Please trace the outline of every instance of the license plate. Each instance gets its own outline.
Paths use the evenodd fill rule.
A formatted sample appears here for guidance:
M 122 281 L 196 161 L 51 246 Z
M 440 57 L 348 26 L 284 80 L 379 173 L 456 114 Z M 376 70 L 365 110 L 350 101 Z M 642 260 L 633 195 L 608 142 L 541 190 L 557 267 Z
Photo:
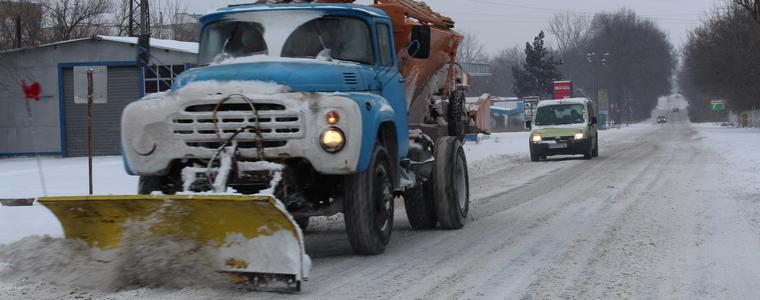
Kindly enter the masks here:
M 554 144 L 549 144 L 549 149 L 564 149 L 568 148 L 568 144 L 564 143 L 552 143 Z

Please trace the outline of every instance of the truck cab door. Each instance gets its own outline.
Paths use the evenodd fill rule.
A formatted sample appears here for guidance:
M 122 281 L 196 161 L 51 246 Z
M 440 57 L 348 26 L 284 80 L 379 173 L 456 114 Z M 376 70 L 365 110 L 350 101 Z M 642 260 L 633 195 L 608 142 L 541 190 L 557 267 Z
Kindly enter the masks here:
M 395 120 L 399 149 L 399 157 L 405 157 L 408 150 L 408 127 L 407 104 L 405 93 L 403 78 L 398 69 L 394 48 L 392 32 L 390 24 L 383 22 L 376 22 L 375 25 L 377 52 L 377 79 L 381 96 L 387 100 L 389 104 L 393 109 L 395 114 Z

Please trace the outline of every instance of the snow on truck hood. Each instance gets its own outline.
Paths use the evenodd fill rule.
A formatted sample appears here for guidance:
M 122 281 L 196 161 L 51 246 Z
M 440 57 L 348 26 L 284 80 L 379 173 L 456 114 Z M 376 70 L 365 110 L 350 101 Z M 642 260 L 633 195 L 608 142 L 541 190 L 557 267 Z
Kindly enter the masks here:
M 178 76 L 172 88 L 174 90 L 181 89 L 191 83 L 205 81 L 231 82 L 236 81 L 257 81 L 273 83 L 290 87 L 290 90 L 300 92 L 355 92 L 376 90 L 378 86 L 374 83 L 374 74 L 370 68 L 354 63 L 334 61 L 323 61 L 312 59 L 257 57 L 246 57 L 233 59 L 216 64 L 189 70 Z

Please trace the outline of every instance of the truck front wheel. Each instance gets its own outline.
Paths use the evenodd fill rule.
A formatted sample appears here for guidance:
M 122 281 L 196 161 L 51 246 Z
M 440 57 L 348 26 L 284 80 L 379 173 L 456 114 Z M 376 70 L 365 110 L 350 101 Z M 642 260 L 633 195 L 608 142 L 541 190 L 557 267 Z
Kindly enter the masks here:
M 344 209 L 346 229 L 349 241 L 355 253 L 369 255 L 382 253 L 390 239 L 393 222 L 393 206 L 394 202 L 393 185 L 389 156 L 385 147 L 378 143 L 374 147 L 369 167 L 366 171 L 353 175 L 347 176 L 344 185 Z
M 176 179 L 173 178 L 169 175 L 165 176 L 140 176 L 138 184 L 138 194 L 143 195 L 148 195 L 156 191 L 160 192 L 167 195 L 174 194 L 182 190 L 181 184 L 178 184 Z
M 461 142 L 454 137 L 443 137 L 438 139 L 435 150 L 435 160 L 433 182 L 436 214 L 441 227 L 445 229 L 458 229 L 463 227 L 469 210 L 469 188 L 467 164 L 463 148 Z

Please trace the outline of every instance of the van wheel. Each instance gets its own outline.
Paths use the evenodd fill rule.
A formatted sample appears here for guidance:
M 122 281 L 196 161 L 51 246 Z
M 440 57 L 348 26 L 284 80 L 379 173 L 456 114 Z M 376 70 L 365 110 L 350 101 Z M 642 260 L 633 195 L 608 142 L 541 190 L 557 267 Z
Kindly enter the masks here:
M 589 142 L 585 143 L 587 144 L 585 148 L 584 155 L 584 159 L 590 160 L 593 156 L 593 146 L 589 139 Z
M 436 146 L 434 152 L 435 159 L 433 175 L 433 193 L 435 201 L 436 213 L 441 228 L 448 229 L 458 229 L 463 227 L 469 210 L 469 188 L 467 164 L 463 148 L 461 142 L 454 137 L 442 137 L 437 140 Z
M 594 157 L 598 157 L 599 155 L 598 138 L 599 137 L 597 137 L 594 143 L 594 149 L 592 153 L 593 158 Z
M 376 143 L 374 148 L 369 167 L 366 171 L 347 176 L 344 183 L 344 212 L 346 229 L 349 241 L 355 253 L 367 255 L 381 254 L 390 240 L 393 222 L 393 207 L 394 201 L 392 173 L 388 153 L 383 145 Z
M 531 161 L 535 162 L 539 161 L 540 157 L 539 151 L 533 147 L 530 147 L 530 155 Z

